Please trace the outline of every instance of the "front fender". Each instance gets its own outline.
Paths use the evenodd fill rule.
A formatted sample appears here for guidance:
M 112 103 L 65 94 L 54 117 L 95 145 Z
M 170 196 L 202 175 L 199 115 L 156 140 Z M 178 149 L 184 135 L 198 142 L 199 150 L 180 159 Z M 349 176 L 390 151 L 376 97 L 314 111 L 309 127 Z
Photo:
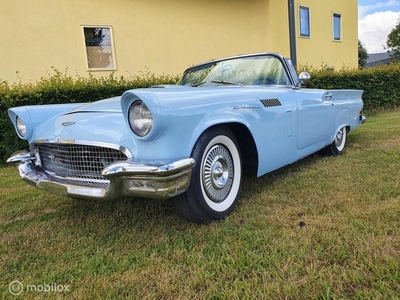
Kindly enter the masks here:
M 85 103 L 74 103 L 72 104 L 61 104 L 47 105 L 25 106 L 17 107 L 9 109 L 8 112 L 9 117 L 15 129 L 17 134 L 21 139 L 28 140 L 32 137 L 33 131 L 40 125 L 55 116 L 69 111 L 83 105 Z M 27 131 L 25 136 L 23 137 L 20 135 L 16 127 L 17 115 L 26 125 Z
M 132 130 L 130 130 L 132 137 L 138 140 L 149 142 L 157 138 L 162 130 L 163 126 L 163 111 L 158 99 L 155 94 L 148 89 L 139 89 L 135 90 L 131 90 L 124 92 L 121 98 L 121 108 L 127 127 L 130 128 L 129 115 L 129 109 L 133 102 L 140 100 L 144 102 L 151 112 L 153 117 L 153 126 L 150 132 L 147 136 L 144 137 L 136 136 Z
M 129 129 L 129 121 L 128 111 L 130 106 L 134 101 L 141 100 L 145 103 L 152 113 L 154 123 L 153 128 L 147 137 L 142 138 L 137 136 L 130 130 L 129 134 L 130 138 L 126 137 L 125 141 L 131 145 L 134 150 L 133 156 L 138 160 L 145 162 L 157 160 L 161 163 L 189 157 L 193 148 L 201 134 L 211 127 L 231 123 L 238 123 L 250 129 L 251 119 L 259 119 L 260 117 L 257 111 L 258 107 L 247 107 L 236 106 L 226 100 L 215 97 L 210 97 L 203 94 L 193 92 L 193 89 L 180 89 L 180 91 L 169 92 L 168 89 L 140 89 L 125 92 L 121 99 L 121 107 L 126 123 Z
M 218 115 L 218 117 L 211 116 L 203 119 L 196 127 L 193 132 L 192 138 L 191 138 L 189 146 L 190 149 L 193 149 L 196 143 L 202 134 L 209 129 L 216 126 L 223 126 L 229 124 L 239 124 L 243 125 L 248 128 L 248 129 L 251 134 L 251 126 L 247 119 L 239 115 L 228 114 L 224 115 Z

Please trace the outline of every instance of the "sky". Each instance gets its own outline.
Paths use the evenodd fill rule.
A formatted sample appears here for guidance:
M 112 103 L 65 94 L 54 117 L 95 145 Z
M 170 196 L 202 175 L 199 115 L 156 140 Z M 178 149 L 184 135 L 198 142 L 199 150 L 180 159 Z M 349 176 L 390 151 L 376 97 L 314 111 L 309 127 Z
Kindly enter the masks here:
M 400 20 L 400 0 L 358 0 L 358 33 L 359 39 L 363 44 L 369 53 L 381 53 L 386 52 L 385 48 L 387 37 L 392 30 Z

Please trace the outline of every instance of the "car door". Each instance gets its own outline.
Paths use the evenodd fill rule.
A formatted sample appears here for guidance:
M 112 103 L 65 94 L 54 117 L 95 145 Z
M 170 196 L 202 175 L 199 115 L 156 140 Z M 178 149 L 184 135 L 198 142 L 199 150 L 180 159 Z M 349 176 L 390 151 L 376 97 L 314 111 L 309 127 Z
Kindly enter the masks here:
M 259 108 L 255 110 L 256 116 L 251 123 L 251 129 L 253 137 L 256 143 L 259 156 L 259 165 L 258 174 L 259 176 L 293 162 L 299 160 L 299 154 L 297 148 L 297 139 L 295 135 L 296 106 L 295 93 L 291 86 L 285 87 L 267 87 L 254 88 L 252 93 L 254 97 L 253 103 L 257 105 L 253 106 Z
M 332 99 L 332 95 L 329 91 L 308 89 L 296 90 L 297 116 L 297 135 L 298 139 L 297 144 L 298 149 L 300 150 L 329 138 L 334 128 L 335 118 L 335 114 Z

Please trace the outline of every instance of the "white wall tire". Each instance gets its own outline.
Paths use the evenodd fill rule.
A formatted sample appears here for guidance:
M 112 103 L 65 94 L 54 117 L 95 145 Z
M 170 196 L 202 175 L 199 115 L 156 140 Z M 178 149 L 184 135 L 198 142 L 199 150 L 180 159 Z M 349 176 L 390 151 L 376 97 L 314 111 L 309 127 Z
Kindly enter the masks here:
M 242 175 L 242 165 L 240 151 L 236 139 L 230 130 L 223 127 L 212 129 L 203 133 L 197 142 L 193 150 L 192 155 L 196 162 L 196 164 L 192 171 L 192 177 L 190 185 L 188 189 L 184 194 L 180 195 L 175 198 L 175 204 L 180 213 L 189 220 L 198 223 L 206 223 L 226 217 L 235 207 L 238 200 L 241 187 Z
M 346 144 L 347 132 L 347 128 L 345 127 L 341 127 L 336 133 L 333 142 L 325 148 L 323 150 L 324 153 L 328 155 L 338 155 L 342 154 Z

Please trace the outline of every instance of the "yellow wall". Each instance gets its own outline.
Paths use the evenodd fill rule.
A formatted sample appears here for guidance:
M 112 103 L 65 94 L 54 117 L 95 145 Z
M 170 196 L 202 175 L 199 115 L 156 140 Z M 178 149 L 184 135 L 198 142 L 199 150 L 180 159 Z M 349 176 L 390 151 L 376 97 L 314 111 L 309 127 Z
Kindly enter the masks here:
M 52 67 L 64 72 L 67 68 L 69 75 L 88 76 L 85 45 L 81 25 L 112 26 L 114 49 L 116 61 L 116 75 L 132 75 L 148 70 L 157 74 L 179 74 L 190 65 L 211 59 L 243 53 L 273 51 L 289 57 L 288 12 L 286 0 L 207 0 L 199 1 L 177 0 L 170 1 L 160 0 L 145 1 L 141 0 L 70 0 L 66 1 L 44 0 L 0 0 L 0 28 L 2 28 L 2 40 L 0 50 L 0 79 L 12 82 L 18 81 L 27 82 L 53 73 Z M 304 0 L 301 4 L 311 6 L 312 30 L 312 38 L 308 40 L 298 38 L 298 63 L 320 65 L 322 61 L 339 68 L 345 62 L 356 62 L 357 45 L 354 52 L 349 54 L 357 43 L 357 37 L 351 42 L 357 32 L 357 5 L 356 0 L 347 3 L 348 0 L 329 0 L 323 7 L 319 4 L 320 0 Z M 343 23 L 343 43 L 332 43 L 330 14 L 331 10 L 342 13 Z M 111 71 L 92 71 L 94 75 L 107 76 Z M 328 25 L 313 26 L 323 21 Z M 326 40 L 328 30 L 330 39 Z M 325 11 L 325 7 L 333 7 Z
M 269 51 L 277 52 L 286 57 L 290 57 L 290 51 L 289 28 L 288 5 L 288 0 L 270 0 L 268 4 L 267 18 L 268 22 L 268 28 L 269 30 L 267 34 L 269 38 L 269 42 L 271 46 L 271 50 Z
M 327 1 L 315 0 L 301 0 L 296 2 L 296 25 L 299 24 L 299 5 L 308 7 L 310 8 L 311 38 L 300 37 L 299 32 L 299 28 L 296 29 L 297 39 L 297 59 L 298 65 L 311 65 L 318 68 L 325 67 L 333 67 L 336 71 L 344 67 L 357 67 L 358 63 L 358 7 L 357 0 L 339 0 Z M 333 41 L 333 13 L 341 14 L 341 41 Z

